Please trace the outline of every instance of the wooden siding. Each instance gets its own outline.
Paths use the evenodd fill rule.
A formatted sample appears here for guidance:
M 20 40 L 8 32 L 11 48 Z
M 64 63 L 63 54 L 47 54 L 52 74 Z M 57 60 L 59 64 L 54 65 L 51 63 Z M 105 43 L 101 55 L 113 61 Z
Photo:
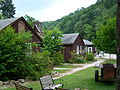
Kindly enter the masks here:
M 15 29 L 16 34 L 17 33 L 22 32 L 23 31 L 23 29 L 27 31 L 31 31 L 30 32 L 32 35 L 32 42 L 34 42 L 38 44 L 39 44 L 38 47 L 34 47 L 33 50 L 36 51 L 41 51 L 39 49 L 41 48 L 39 47 L 41 43 L 43 41 L 38 38 L 40 36 L 35 35 L 38 33 L 34 33 L 36 32 L 32 29 L 32 27 L 27 23 L 28 22 L 23 19 L 25 18 L 21 18 L 17 20 L 10 25 Z M 22 30 L 22 31 L 21 31 L 21 30 Z
M 63 45 L 64 47 L 64 51 L 63 55 L 64 53 L 64 58 L 65 62 L 69 62 L 69 60 L 71 57 L 71 52 L 74 50 L 76 53 L 76 47 L 79 46 L 84 46 L 84 43 L 81 37 L 80 39 L 80 36 L 78 36 L 73 44 L 69 44 Z

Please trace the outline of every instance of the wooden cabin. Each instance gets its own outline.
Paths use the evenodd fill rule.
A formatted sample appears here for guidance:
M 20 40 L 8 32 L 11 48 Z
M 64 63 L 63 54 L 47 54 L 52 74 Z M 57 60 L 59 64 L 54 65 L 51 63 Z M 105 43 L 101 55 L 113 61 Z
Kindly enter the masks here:
M 42 41 L 42 39 L 38 33 L 35 31 L 38 30 L 36 31 L 39 31 L 36 25 L 36 29 L 36 30 L 35 30 L 33 29 L 23 17 L 15 17 L 17 18 L 12 18 L 0 20 L 0 30 L 2 30 L 6 28 L 8 26 L 12 26 L 15 30 L 16 33 L 19 33 L 23 31 L 23 30 L 30 31 L 30 32 L 32 35 L 32 42 L 39 44 L 38 45 L 38 47 L 34 48 L 34 51 L 40 51 L 39 48 L 40 50 L 40 45 Z
M 75 51 L 78 55 L 79 54 L 82 52 L 80 52 L 84 46 L 84 43 L 79 33 L 74 33 L 70 34 L 63 34 L 62 42 L 64 47 L 64 52 L 63 50 L 64 58 L 65 62 L 69 62 L 69 60 L 71 57 L 71 52 Z
M 95 53 L 95 48 L 92 42 L 88 40 L 84 39 L 83 39 L 85 46 L 85 53 L 91 53 L 89 52 Z

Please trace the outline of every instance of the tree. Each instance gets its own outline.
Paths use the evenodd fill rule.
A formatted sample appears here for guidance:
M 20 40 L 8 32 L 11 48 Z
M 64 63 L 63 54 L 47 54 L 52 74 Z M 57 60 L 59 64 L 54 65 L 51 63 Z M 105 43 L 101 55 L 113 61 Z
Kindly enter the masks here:
M 96 38 L 94 41 L 96 46 L 99 50 L 107 52 L 111 54 L 112 53 L 116 53 L 116 28 L 115 30 L 116 22 L 115 24 L 116 19 L 114 18 L 112 19 L 107 20 L 105 24 L 101 25 L 100 30 L 97 31 L 96 34 L 97 37 Z
M 116 90 L 120 90 L 120 0 L 117 0 L 117 24 L 116 25 L 117 29 L 116 27 L 117 31 L 117 67 L 116 80 Z
M 44 30 L 43 41 L 43 50 L 46 51 L 46 50 L 50 52 L 52 54 L 54 54 L 54 52 L 62 51 L 63 49 L 62 42 L 62 38 L 61 40 L 62 36 L 62 32 L 56 29 L 57 30 Z
M 62 61 L 63 63 L 63 56 L 62 52 L 63 48 L 62 41 L 62 36 L 63 36 L 61 31 L 57 29 L 53 30 L 44 30 L 43 41 L 43 49 L 42 47 L 43 51 L 49 51 L 50 52 L 50 56 L 55 66 L 56 65 L 57 65 L 61 63 Z
M 30 44 L 32 45 L 30 42 L 28 45 L 27 42 L 31 40 L 32 35 L 31 34 L 27 32 L 19 33 L 15 33 L 15 30 L 11 27 L 10 26 L 5 29 L 0 31 L 0 38 L 1 36 L 0 41 L 0 80 L 14 79 L 19 78 L 15 75 L 17 75 L 21 77 L 23 76 L 20 76 L 20 70 L 18 70 L 20 66 L 21 67 L 22 67 L 22 63 L 23 64 L 25 60 L 24 60 L 26 56 L 27 53 L 29 53 L 29 48 L 27 47 L 30 47 Z
M 24 17 L 27 22 L 33 27 L 34 27 L 34 23 L 36 20 L 34 18 L 27 15 L 24 16 Z
M 4 18 L 10 18 L 14 17 L 15 13 L 15 8 L 13 3 L 12 5 L 12 0 L 2 0 L 0 4 L 0 10 L 2 10 L 2 14 Z

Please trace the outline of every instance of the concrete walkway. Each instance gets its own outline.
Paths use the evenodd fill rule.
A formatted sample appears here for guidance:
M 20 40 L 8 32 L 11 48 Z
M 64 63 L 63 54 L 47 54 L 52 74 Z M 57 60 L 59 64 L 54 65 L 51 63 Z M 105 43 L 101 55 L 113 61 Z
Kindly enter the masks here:
M 104 60 L 98 60 L 90 64 L 82 64 L 83 66 L 78 68 L 74 68 L 72 69 L 68 72 L 60 74 L 58 77 L 52 78 L 54 79 L 58 79 L 64 76 L 69 75 L 76 72 L 90 67 L 95 66 L 93 65 L 106 61 Z M 77 63 L 76 65 L 78 65 Z M 81 65 L 81 64 L 80 63 L 80 65 Z

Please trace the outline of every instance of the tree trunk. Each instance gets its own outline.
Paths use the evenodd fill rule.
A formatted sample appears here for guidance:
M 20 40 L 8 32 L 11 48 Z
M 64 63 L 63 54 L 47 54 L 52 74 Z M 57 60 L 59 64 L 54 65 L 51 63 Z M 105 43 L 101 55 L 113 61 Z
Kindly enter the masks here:
M 116 27 L 117 31 L 117 66 L 116 79 L 116 90 L 120 90 L 120 0 L 117 0 L 117 6 L 118 4 L 117 13 L 117 19 L 116 23 L 117 29 Z

